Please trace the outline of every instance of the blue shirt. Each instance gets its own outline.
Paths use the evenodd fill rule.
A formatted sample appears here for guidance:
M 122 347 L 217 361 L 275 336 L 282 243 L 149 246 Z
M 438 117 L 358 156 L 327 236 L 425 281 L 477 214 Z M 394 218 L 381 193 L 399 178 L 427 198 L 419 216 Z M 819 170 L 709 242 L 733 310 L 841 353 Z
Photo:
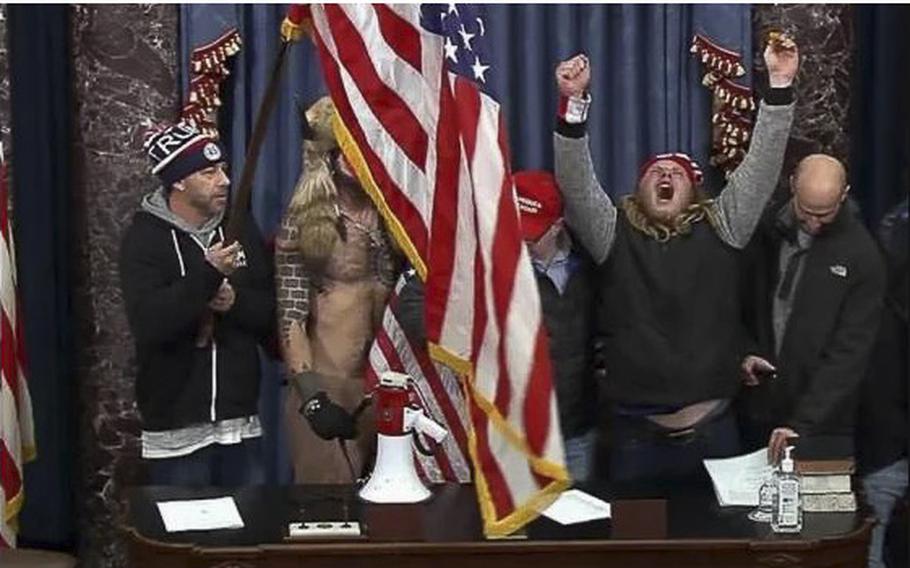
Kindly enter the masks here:
M 569 279 L 577 266 L 578 262 L 574 255 L 572 255 L 570 249 L 558 250 L 548 265 L 532 257 L 532 264 L 536 272 L 545 275 L 553 284 L 561 296 L 564 293 Z

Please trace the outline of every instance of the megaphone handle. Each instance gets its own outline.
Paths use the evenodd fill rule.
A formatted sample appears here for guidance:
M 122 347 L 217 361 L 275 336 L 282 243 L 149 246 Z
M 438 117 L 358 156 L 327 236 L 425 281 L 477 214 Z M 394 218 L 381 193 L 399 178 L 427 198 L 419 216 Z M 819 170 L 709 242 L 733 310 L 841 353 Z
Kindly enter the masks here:
M 410 430 L 413 437 L 415 446 L 418 452 L 425 456 L 430 457 L 434 457 L 434 452 L 426 447 L 421 440 L 420 436 L 416 430 Z

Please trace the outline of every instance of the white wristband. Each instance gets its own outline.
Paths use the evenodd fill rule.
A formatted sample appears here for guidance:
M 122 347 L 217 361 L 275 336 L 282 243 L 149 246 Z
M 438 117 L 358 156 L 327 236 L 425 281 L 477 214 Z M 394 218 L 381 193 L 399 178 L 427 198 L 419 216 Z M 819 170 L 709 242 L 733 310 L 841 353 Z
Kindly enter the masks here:
M 590 108 L 592 98 L 590 93 L 585 93 L 584 97 L 573 96 L 569 97 L 562 97 L 560 104 L 560 115 L 568 124 L 581 124 L 586 122 L 589 108 Z

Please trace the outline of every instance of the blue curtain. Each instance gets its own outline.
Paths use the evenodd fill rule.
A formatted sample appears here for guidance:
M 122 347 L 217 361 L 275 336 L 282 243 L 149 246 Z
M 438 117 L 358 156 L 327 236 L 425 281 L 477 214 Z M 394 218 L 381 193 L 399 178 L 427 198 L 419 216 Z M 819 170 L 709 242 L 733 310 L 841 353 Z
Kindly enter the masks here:
M 747 70 L 743 84 L 751 77 L 751 26 L 749 6 L 701 5 L 504 5 L 488 6 L 488 26 L 497 42 L 495 66 L 509 71 L 494 75 L 494 86 L 506 111 L 510 129 L 514 168 L 552 168 L 552 119 L 557 100 L 553 70 L 559 62 L 583 51 L 591 60 L 593 108 L 589 118 L 590 145 L 598 174 L 608 193 L 625 194 L 634 188 L 638 167 L 646 156 L 661 151 L 687 151 L 706 167 L 709 148 L 709 91 L 700 85 L 701 65 L 688 50 L 694 32 L 704 33 L 722 45 L 741 51 Z
M 25 503 L 20 520 L 20 545 L 70 549 L 76 544 L 73 486 L 81 471 L 75 456 L 77 424 L 74 414 L 77 399 L 71 304 L 73 236 L 81 233 L 72 231 L 72 178 L 69 159 L 71 112 L 70 88 L 71 82 L 69 8 L 65 5 L 10 5 L 8 9 L 9 51 L 13 146 L 15 150 L 12 193 L 15 209 L 18 272 L 29 364 L 28 381 L 32 402 L 38 458 L 25 466 Z
M 910 90 L 910 80 L 906 59 L 910 49 L 910 35 L 906 32 L 910 24 L 910 6 L 886 5 L 861 5 L 854 8 L 855 41 L 851 109 L 851 192 L 860 202 L 865 220 L 873 227 L 877 225 L 883 215 L 910 193 L 910 99 L 907 95 Z
M 751 75 L 751 7 L 745 5 L 494 5 L 486 6 L 486 27 L 493 36 L 494 64 L 499 70 L 491 87 L 499 96 L 508 120 L 514 169 L 552 168 L 552 133 L 556 104 L 554 69 L 558 62 L 583 50 L 592 59 L 594 108 L 590 118 L 591 147 L 601 181 L 611 194 L 631 192 L 639 164 L 651 153 L 676 149 L 692 153 L 705 168 L 709 149 L 710 100 L 706 89 L 700 85 L 700 63 L 688 52 L 693 33 L 702 32 L 724 46 L 744 54 L 745 85 Z M 234 58 L 221 118 L 222 134 L 230 144 L 234 181 L 239 180 L 247 140 L 278 44 L 278 29 L 286 9 L 285 5 L 186 5 L 181 5 L 181 59 L 184 93 L 188 82 L 186 69 L 192 49 L 211 41 L 232 25 L 239 28 L 245 45 Z M 300 135 L 295 103 L 307 104 L 325 93 L 318 61 L 312 45 L 306 41 L 293 45 L 287 59 L 281 92 L 258 166 L 252 201 L 252 213 L 266 235 L 273 235 L 293 190 L 300 166 Z M 278 415 L 279 380 L 275 363 L 269 363 L 262 393 L 262 417 L 267 430 L 271 481 L 286 481 L 288 469 Z

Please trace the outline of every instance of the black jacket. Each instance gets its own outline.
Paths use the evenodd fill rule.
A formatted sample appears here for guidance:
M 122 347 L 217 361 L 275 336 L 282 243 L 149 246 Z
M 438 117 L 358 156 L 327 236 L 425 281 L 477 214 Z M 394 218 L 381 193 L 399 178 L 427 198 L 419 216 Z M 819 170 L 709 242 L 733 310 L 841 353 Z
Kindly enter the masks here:
M 620 403 L 675 408 L 701 401 L 735 396 L 739 385 L 739 365 L 746 340 L 740 322 L 739 269 L 740 251 L 722 241 L 708 219 L 695 223 L 690 232 L 661 243 L 633 227 L 621 213 L 617 221 L 615 241 L 609 259 L 597 269 L 597 292 L 596 330 L 603 342 L 606 365 L 605 389 L 609 398 Z
M 910 376 L 908 369 L 908 296 L 910 292 L 910 264 L 908 260 L 908 228 L 907 205 L 906 200 L 883 220 L 879 238 L 887 260 L 889 281 L 881 325 L 861 393 L 856 429 L 856 454 L 858 470 L 862 473 L 870 473 L 908 456 L 908 395 Z
M 595 425 L 598 397 L 593 365 L 593 284 L 592 261 L 578 253 L 573 252 L 570 262 L 572 266 L 570 276 L 562 295 L 547 275 L 535 270 L 545 327 L 547 331 L 561 428 L 565 439 L 583 435 Z
M 240 240 L 247 257 L 247 266 L 239 269 L 228 278 L 237 296 L 229 312 L 215 316 L 214 341 L 204 348 L 196 348 L 195 341 L 201 321 L 223 278 L 221 274 L 205 260 L 202 248 L 191 236 L 154 215 L 140 210 L 135 216 L 123 239 L 120 252 L 120 277 L 129 325 L 136 342 L 138 370 L 136 392 L 143 428 L 152 431 L 172 429 L 198 423 L 257 414 L 260 372 L 257 344 L 268 336 L 274 326 L 275 302 L 271 263 L 254 222 L 248 222 L 245 234 Z
M 879 324 L 885 284 L 884 266 L 877 246 L 848 201 L 830 226 L 814 238 L 806 255 L 779 353 L 776 357 L 773 330 L 773 299 L 780 276 L 779 250 L 784 238 L 795 238 L 795 226 L 784 226 L 779 218 L 783 207 L 792 207 L 789 199 L 768 208 L 748 252 L 751 263 L 746 273 L 747 301 L 746 319 L 757 343 L 756 352 L 772 362 L 778 368 L 777 377 L 763 380 L 759 386 L 744 389 L 746 411 L 753 421 L 774 426 L 789 426 L 805 438 L 851 436 L 858 391 Z

